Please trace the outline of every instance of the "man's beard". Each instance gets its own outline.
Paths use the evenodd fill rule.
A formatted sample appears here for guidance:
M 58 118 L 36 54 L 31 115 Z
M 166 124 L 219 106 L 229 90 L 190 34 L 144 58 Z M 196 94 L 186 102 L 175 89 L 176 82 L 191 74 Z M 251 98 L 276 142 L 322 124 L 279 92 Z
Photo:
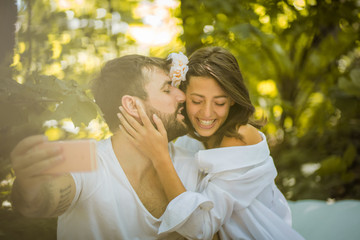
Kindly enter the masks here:
M 147 104 L 145 104 L 146 106 L 146 112 L 154 126 L 156 127 L 156 126 L 153 121 L 153 114 L 156 114 L 161 120 L 167 132 L 168 141 L 170 142 L 178 137 L 182 136 L 188 133 L 188 129 L 185 123 L 184 122 L 180 122 L 177 118 L 178 110 L 183 106 L 179 104 L 174 114 L 164 113 L 158 110 Z

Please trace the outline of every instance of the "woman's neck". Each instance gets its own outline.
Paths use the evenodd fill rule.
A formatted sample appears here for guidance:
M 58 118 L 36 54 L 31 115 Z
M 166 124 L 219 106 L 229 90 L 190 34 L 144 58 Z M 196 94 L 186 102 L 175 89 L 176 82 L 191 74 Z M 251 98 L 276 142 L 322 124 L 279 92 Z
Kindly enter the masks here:
M 217 146 L 216 142 L 217 139 L 214 135 L 210 137 L 206 140 L 208 141 L 203 142 L 204 145 L 206 149 L 210 149 L 218 147 Z

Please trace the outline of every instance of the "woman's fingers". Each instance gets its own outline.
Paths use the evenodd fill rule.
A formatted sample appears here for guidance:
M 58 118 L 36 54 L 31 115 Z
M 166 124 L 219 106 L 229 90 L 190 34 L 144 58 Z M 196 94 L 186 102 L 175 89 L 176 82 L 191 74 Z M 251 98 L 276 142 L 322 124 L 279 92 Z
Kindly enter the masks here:
M 125 110 L 121 105 L 119 108 L 119 109 L 121 113 L 123 118 L 122 121 L 127 122 L 127 126 L 128 126 L 126 129 L 129 129 L 129 126 L 134 129 L 137 132 L 139 132 L 143 127 L 137 120 L 126 111 Z M 121 120 L 120 117 L 119 119 Z M 119 118 L 119 115 L 118 116 Z
M 132 143 L 135 147 L 139 148 L 141 146 L 142 142 L 140 141 L 139 140 L 139 139 L 134 137 L 130 134 L 129 133 L 126 129 L 125 130 L 123 125 L 119 125 L 119 128 L 124 130 L 122 131 L 124 132 L 126 137 L 130 143 Z M 139 135 L 138 136 L 139 138 Z
M 120 121 L 121 125 L 121 127 L 125 129 L 126 133 L 132 136 L 132 137 L 136 137 L 138 135 L 137 130 L 132 126 L 134 125 L 129 124 L 128 118 L 125 117 L 123 113 L 123 110 L 122 112 L 117 114 L 118 117 Z
M 145 127 L 150 129 L 154 127 L 146 113 L 144 109 L 139 100 L 136 100 L 136 105 L 139 115 L 140 118 Z
M 162 136 L 167 136 L 167 132 L 161 119 L 155 114 L 153 114 L 153 118 L 154 122 L 155 123 L 158 130 Z

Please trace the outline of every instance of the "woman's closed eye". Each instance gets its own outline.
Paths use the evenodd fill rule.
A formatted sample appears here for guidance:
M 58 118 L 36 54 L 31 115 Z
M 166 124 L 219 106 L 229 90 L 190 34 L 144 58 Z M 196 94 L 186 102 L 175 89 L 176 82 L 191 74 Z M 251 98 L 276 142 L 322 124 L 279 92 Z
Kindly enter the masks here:
M 218 106 L 223 106 L 227 103 L 225 102 L 223 103 L 214 103 Z

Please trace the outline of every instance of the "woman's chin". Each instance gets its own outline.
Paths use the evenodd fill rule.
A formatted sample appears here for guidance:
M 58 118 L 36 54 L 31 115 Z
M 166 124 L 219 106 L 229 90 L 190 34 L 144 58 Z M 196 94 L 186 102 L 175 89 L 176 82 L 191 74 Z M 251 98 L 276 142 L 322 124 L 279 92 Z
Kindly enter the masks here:
M 208 137 L 212 136 L 215 132 L 214 130 L 210 129 L 196 129 L 196 132 L 199 136 L 204 137 Z

